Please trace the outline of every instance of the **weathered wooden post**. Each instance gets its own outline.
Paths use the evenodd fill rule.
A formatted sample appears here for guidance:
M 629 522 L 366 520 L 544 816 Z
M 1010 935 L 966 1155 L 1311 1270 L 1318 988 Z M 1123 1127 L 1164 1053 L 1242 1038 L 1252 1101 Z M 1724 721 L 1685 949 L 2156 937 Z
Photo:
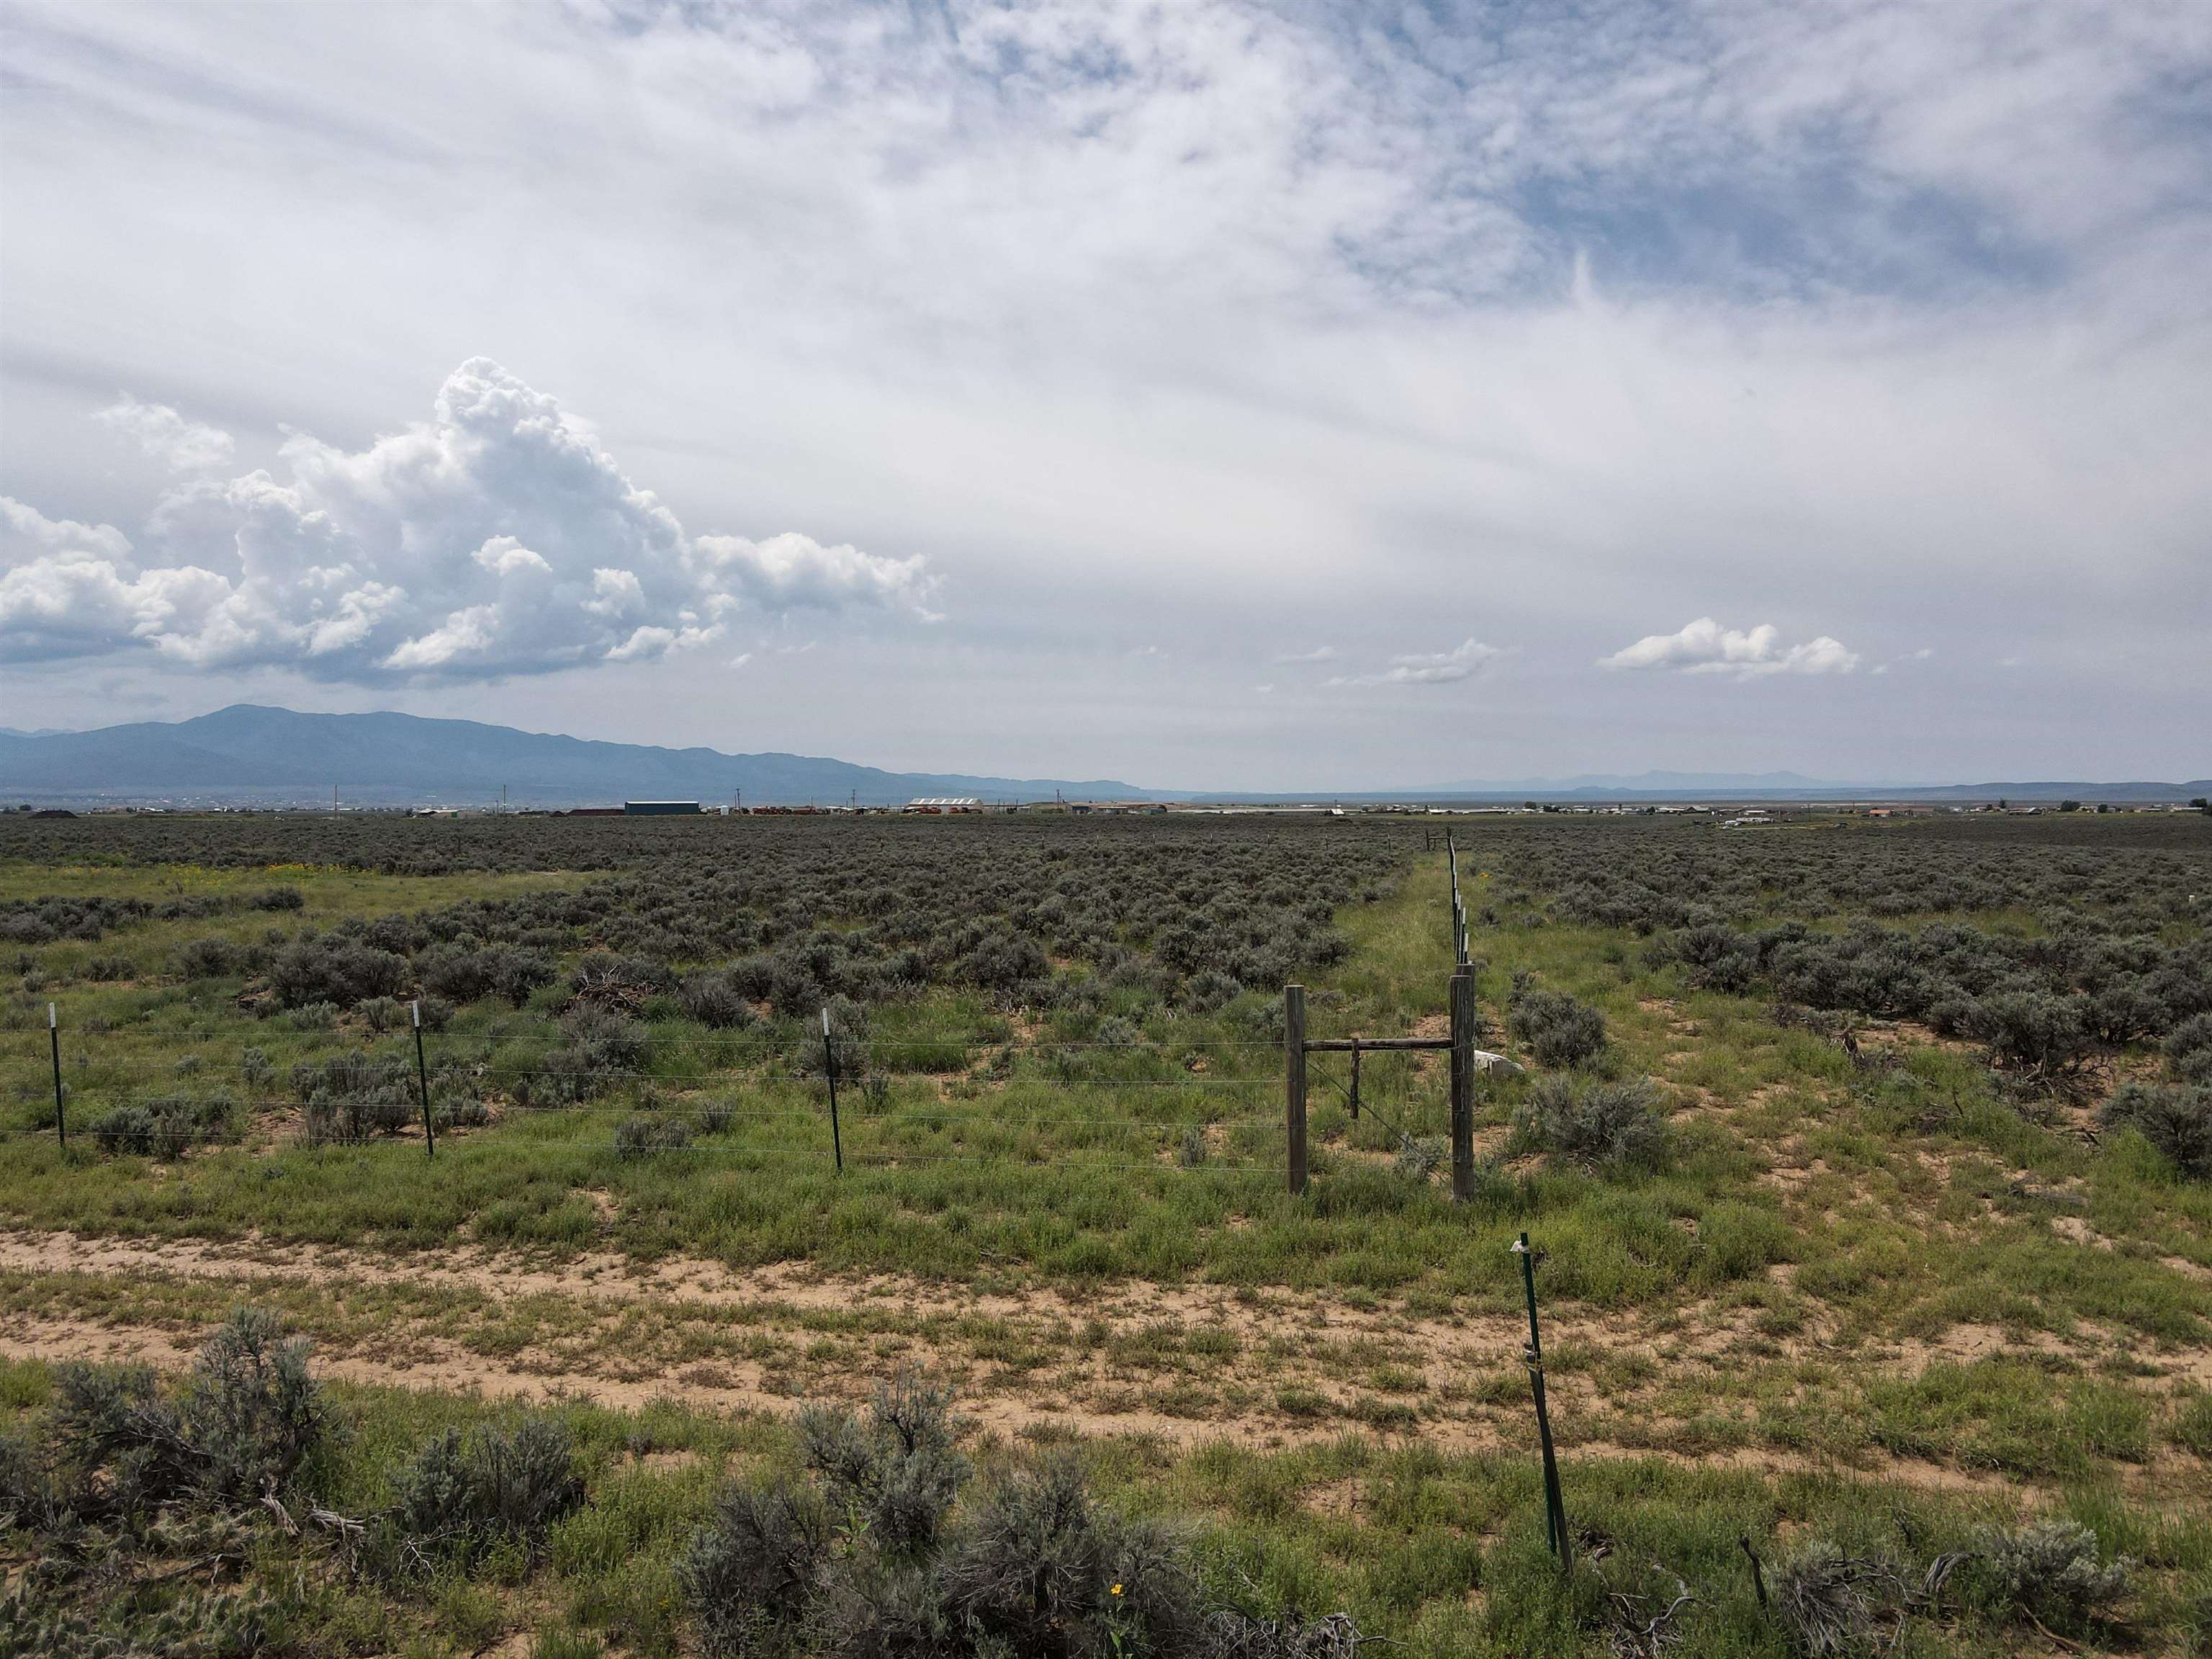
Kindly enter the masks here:
M 1464 1202 L 1472 1197 L 1474 1179 L 1473 1101 L 1477 1022 L 1474 976 L 1472 969 L 1463 965 L 1454 971 L 1449 982 L 1451 1190 L 1454 1202 Z
M 1352 1040 L 1351 1060 L 1351 1083 L 1349 1098 L 1350 1118 L 1356 1122 L 1359 1117 L 1361 1077 L 1361 1041 L 1356 1035 Z
M 1294 1196 L 1304 1194 L 1308 1182 L 1307 1127 L 1306 1026 L 1305 993 L 1304 986 L 1291 983 L 1285 988 L 1285 1038 L 1288 1191 Z

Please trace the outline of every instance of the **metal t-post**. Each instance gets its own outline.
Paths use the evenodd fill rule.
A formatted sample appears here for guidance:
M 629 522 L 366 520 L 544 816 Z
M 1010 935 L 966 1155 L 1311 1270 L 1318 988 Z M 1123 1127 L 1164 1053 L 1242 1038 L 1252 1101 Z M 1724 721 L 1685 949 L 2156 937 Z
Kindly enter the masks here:
M 833 1149 L 837 1173 L 842 1174 L 842 1139 L 839 1120 L 836 1088 L 836 1071 L 834 1046 L 832 1039 L 830 1012 L 825 1005 L 822 1011 L 821 1018 L 833 1135 Z
M 427 1084 L 427 1066 L 425 1058 L 420 1003 L 417 999 L 411 1005 L 413 1025 L 418 1066 L 418 1085 L 426 1139 L 426 1157 L 434 1157 L 434 1133 L 430 1102 Z
M 1572 1554 L 1548 1415 L 1534 1280 L 1534 1255 L 1527 1231 L 1523 1231 L 1510 1249 L 1520 1256 L 1529 1326 L 1529 1341 L 1524 1358 L 1528 1370 L 1540 1435 L 1546 1498 L 1547 1540 L 1564 1571 L 1571 1568 Z
M 65 1150 L 66 1139 L 64 1096 L 58 1049 L 58 1010 L 56 1003 L 50 1002 L 49 1008 L 52 1075 L 57 1112 L 58 1136 L 60 1146 Z
M 1285 987 L 1285 1052 L 1288 1191 L 1294 1196 L 1304 1194 L 1308 1185 L 1306 1018 L 1304 987 L 1292 983 Z

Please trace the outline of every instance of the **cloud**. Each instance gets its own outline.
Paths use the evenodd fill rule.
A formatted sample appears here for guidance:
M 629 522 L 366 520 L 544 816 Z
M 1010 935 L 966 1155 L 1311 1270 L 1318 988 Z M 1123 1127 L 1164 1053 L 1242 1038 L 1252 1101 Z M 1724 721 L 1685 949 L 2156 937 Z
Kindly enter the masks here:
M 0 497 L 0 661 L 51 659 L 142 648 L 191 668 L 289 665 L 325 680 L 356 683 L 492 678 L 604 663 L 647 662 L 714 641 L 738 616 L 870 611 L 933 618 L 926 603 L 933 586 L 921 557 L 886 558 L 788 532 L 758 541 L 724 534 L 691 538 L 652 494 L 635 486 L 559 404 L 485 358 L 457 368 L 439 392 L 433 416 L 354 453 L 296 434 L 283 447 L 289 483 L 266 473 L 183 480 L 155 508 L 143 554 L 114 527 L 49 520 L 26 504 Z M 128 397 L 100 418 L 141 435 L 150 449 L 198 464 L 228 453 L 228 438 Z
M 136 441 L 146 453 L 160 460 L 174 471 L 198 471 L 219 467 L 230 459 L 234 444 L 229 434 L 212 426 L 188 420 L 172 406 L 142 402 L 126 392 L 119 394 L 118 402 L 94 412 L 92 420 Z
M 1393 658 L 1389 668 L 1376 673 L 1351 676 L 1334 676 L 1323 683 L 1329 686 L 1387 684 L 1433 684 L 1455 683 L 1468 679 L 1501 653 L 1500 649 L 1469 637 L 1452 651 L 1436 653 L 1402 654 Z
M 1672 635 L 1651 635 L 1598 661 L 1598 666 L 1610 671 L 1669 670 L 1689 673 L 1720 673 L 1747 678 L 1782 673 L 1813 674 L 1851 673 L 1862 659 L 1834 638 L 1825 635 L 1784 648 L 1773 624 L 1762 624 L 1747 632 L 1723 629 L 1712 617 L 1700 617 Z
M 1273 657 L 1273 661 L 1279 665 L 1315 664 L 1332 662 L 1338 659 L 1340 654 L 1334 646 L 1324 644 L 1305 653 L 1283 654 Z

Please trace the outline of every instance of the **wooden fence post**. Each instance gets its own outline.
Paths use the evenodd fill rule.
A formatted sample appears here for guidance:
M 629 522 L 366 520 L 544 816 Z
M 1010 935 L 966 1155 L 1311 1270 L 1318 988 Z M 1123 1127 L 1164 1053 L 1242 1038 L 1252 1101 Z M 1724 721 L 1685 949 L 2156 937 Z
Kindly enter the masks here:
M 1470 967 L 1462 966 L 1453 973 L 1449 983 L 1450 1058 L 1449 1061 L 1451 1188 L 1454 1202 L 1465 1202 L 1472 1196 L 1474 1175 L 1473 1133 L 1473 1087 L 1477 1018 L 1474 975 Z
M 1307 1187 L 1307 1104 L 1305 990 L 1302 984 L 1285 985 L 1284 998 L 1288 1191 L 1293 1195 L 1304 1194 Z

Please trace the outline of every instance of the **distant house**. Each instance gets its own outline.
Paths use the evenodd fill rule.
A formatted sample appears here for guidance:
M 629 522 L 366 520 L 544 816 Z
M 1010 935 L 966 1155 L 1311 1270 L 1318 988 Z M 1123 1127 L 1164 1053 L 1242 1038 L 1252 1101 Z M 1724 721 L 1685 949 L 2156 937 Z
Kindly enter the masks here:
M 926 797 L 911 799 L 903 809 L 905 812 L 923 815 L 963 813 L 974 813 L 981 811 L 981 801 L 975 797 L 952 797 L 933 798 Z
M 625 802 L 623 810 L 625 816 L 652 816 L 699 815 L 702 810 L 699 801 L 656 800 L 630 800 Z

